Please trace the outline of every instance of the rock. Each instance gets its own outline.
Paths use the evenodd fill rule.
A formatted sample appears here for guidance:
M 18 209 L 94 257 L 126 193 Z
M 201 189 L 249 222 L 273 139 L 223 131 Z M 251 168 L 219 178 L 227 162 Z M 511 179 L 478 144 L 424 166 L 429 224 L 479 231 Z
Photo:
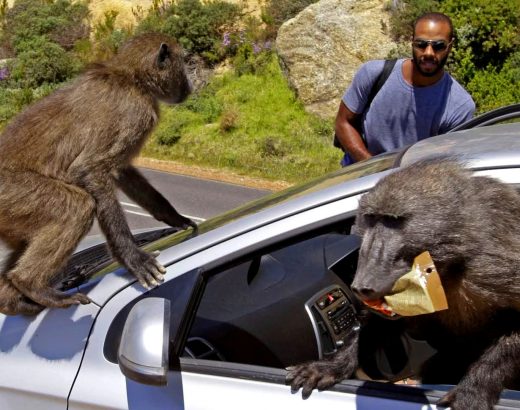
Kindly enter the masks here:
M 389 15 L 384 9 L 385 0 L 322 0 L 309 6 L 294 18 L 286 22 L 280 27 L 276 41 L 276 47 L 290 84 L 295 90 L 308 111 L 326 119 L 333 118 L 337 111 L 341 97 L 361 64 L 372 59 L 384 59 L 395 44 L 384 31 L 388 24 Z

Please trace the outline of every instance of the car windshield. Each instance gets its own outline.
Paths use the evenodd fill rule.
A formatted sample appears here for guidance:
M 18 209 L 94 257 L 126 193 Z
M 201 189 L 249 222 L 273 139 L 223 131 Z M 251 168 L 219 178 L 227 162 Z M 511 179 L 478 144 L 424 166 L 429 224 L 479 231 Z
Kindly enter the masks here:
M 360 162 L 310 181 L 267 196 L 210 219 L 200 224 L 197 231 L 187 230 L 178 231 L 174 228 L 166 228 L 139 235 L 139 246 L 145 246 L 154 242 L 153 249 L 163 250 L 183 242 L 195 236 L 208 232 L 235 220 L 255 213 L 262 210 L 310 193 L 315 192 L 366 176 L 393 168 L 402 151 L 383 154 L 366 161 Z M 115 269 L 117 265 L 112 259 L 106 248 L 105 244 L 100 244 L 84 250 L 74 255 L 64 270 L 64 279 L 61 288 L 65 290 L 82 284 L 91 278 L 98 277 Z

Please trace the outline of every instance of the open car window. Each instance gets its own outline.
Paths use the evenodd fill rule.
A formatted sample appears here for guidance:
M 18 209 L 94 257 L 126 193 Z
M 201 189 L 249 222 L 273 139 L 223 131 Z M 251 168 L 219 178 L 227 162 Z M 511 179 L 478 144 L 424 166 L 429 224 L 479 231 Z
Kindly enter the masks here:
M 208 280 L 186 342 L 184 357 L 190 359 L 262 366 L 284 369 L 288 366 L 328 357 L 346 342 L 351 326 L 359 326 L 356 316 L 359 306 L 349 287 L 355 273 L 360 239 L 351 233 L 353 218 L 253 252 L 249 255 L 207 272 Z M 356 375 L 365 380 L 397 381 L 411 377 L 419 365 L 433 351 L 420 342 L 412 341 L 404 332 L 399 322 L 376 318 L 377 324 L 372 325 L 361 352 L 361 367 Z M 418 345 L 414 350 L 415 357 L 409 357 L 414 343 Z

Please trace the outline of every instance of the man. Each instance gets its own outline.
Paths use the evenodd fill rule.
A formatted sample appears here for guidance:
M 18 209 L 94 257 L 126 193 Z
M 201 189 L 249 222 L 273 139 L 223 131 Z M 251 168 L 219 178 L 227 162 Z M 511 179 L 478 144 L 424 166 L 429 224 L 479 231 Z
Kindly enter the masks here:
M 435 135 L 445 133 L 457 125 L 471 118 L 475 109 L 475 105 L 471 97 L 456 80 L 443 70 L 454 41 L 452 21 L 448 16 L 440 13 L 428 13 L 421 16 L 415 21 L 412 45 L 414 58 L 398 60 L 388 78 L 366 111 L 365 107 L 368 96 L 383 68 L 384 60 L 366 62 L 355 75 L 351 85 L 344 94 L 336 118 L 335 129 L 338 140 L 346 152 L 342 165 L 366 159 L 378 154 L 398 148 Z M 363 138 L 357 127 L 360 121 Z

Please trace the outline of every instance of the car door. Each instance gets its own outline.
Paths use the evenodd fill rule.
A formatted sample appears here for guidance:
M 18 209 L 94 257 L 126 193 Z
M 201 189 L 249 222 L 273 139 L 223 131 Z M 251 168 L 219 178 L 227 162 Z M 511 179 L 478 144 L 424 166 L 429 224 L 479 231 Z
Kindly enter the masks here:
M 20 315 L 14 316 L 0 315 L 0 409 L 11 410 L 33 409 L 46 410 L 66 409 L 68 396 L 80 365 L 90 330 L 99 308 L 93 304 L 75 306 L 65 309 L 46 309 L 36 316 L 30 317 Z
M 289 387 L 285 385 L 285 369 L 241 363 L 177 357 L 172 358 L 167 376 L 168 383 L 164 386 L 152 386 L 136 382 L 122 374 L 117 362 L 117 347 L 122 327 L 114 325 L 139 298 L 157 296 L 168 298 L 183 314 L 178 314 L 173 341 L 181 346 L 186 340 L 187 335 L 185 326 L 189 325 L 195 313 L 194 299 L 200 298 L 206 281 L 205 272 L 214 271 L 258 250 L 286 241 L 292 238 L 353 217 L 360 195 L 356 195 L 305 211 L 230 239 L 167 267 L 167 282 L 150 292 L 143 294 L 139 285 L 133 285 L 113 297 L 102 309 L 97 319 L 91 335 L 81 368 L 69 398 L 69 408 L 74 410 L 99 408 L 108 409 L 225 409 L 264 409 L 270 405 L 274 408 L 309 409 L 321 406 L 339 406 L 343 409 L 374 408 L 416 409 L 431 408 L 426 393 L 419 389 L 406 388 L 397 395 L 395 391 L 380 391 L 361 381 L 348 381 L 324 392 L 315 392 L 308 400 L 303 400 L 300 394 L 291 394 Z
M 434 404 L 451 386 L 422 386 L 412 387 L 359 380 L 345 381 L 326 391 L 314 392 L 308 400 L 302 400 L 300 393 L 292 394 L 284 382 L 286 372 L 283 368 L 197 358 L 182 357 L 179 349 L 170 363 L 166 386 L 153 386 L 137 382 L 124 376 L 117 363 L 117 347 L 121 326 L 114 330 L 114 324 L 138 299 L 149 296 L 167 297 L 179 310 L 172 340 L 181 348 L 188 336 L 187 331 L 195 314 L 198 299 L 203 295 L 208 273 L 221 270 L 235 261 L 299 236 L 322 232 L 322 228 L 344 221 L 354 216 L 360 195 L 353 196 L 315 207 L 227 240 L 168 266 L 167 281 L 156 290 L 144 294 L 138 285 L 131 286 L 114 296 L 102 309 L 97 319 L 87 347 L 83 362 L 69 399 L 69 409 L 139 409 L 158 408 L 199 410 L 208 409 L 264 409 L 269 406 L 274 408 L 307 409 L 325 405 L 338 406 L 343 409 L 436 409 Z M 479 174 L 488 174 L 514 183 L 520 181 L 520 174 L 517 170 L 504 169 L 500 170 L 480 170 Z M 514 399 L 503 399 L 497 408 L 518 408 L 518 402 Z

